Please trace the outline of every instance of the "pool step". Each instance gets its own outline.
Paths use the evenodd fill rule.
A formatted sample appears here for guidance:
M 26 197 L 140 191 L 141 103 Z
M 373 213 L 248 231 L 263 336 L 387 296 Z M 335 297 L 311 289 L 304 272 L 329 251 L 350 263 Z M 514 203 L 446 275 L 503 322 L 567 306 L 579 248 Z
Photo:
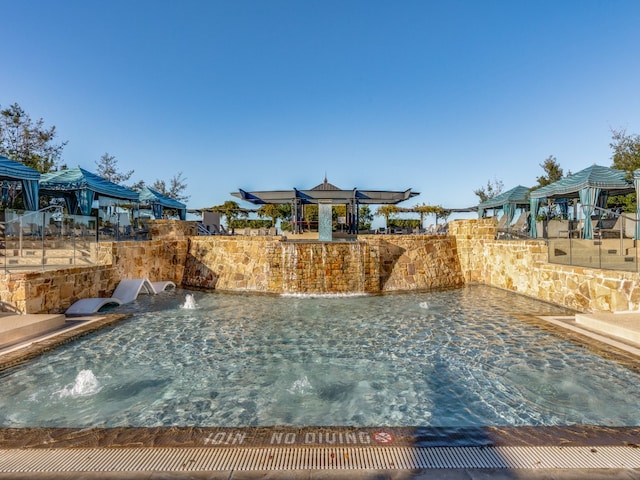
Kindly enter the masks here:
M 66 319 L 64 314 L 24 314 L 2 313 L 0 316 L 0 348 L 33 338 L 37 337 L 60 328 L 64 325 Z
M 585 327 L 625 341 L 640 345 L 640 313 L 619 313 L 599 312 L 595 313 L 576 314 L 575 319 L 576 323 Z

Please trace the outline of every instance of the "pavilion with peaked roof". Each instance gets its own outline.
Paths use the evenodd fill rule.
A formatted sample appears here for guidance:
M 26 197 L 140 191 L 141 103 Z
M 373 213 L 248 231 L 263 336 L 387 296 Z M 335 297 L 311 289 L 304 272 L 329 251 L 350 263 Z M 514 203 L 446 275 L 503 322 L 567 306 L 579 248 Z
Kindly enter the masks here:
M 329 183 L 325 175 L 324 182 L 308 190 L 300 190 L 296 188 L 289 190 L 257 191 L 249 192 L 241 189 L 237 192 L 230 193 L 231 195 L 256 205 L 271 204 L 290 204 L 292 208 L 292 215 L 297 229 L 301 222 L 304 205 L 315 204 L 345 205 L 347 212 L 347 224 L 349 233 L 356 233 L 359 222 L 358 214 L 359 206 L 365 204 L 383 205 L 388 204 L 397 204 L 419 195 L 418 191 L 414 193 L 410 188 L 404 191 L 366 190 L 355 188 L 347 191 Z

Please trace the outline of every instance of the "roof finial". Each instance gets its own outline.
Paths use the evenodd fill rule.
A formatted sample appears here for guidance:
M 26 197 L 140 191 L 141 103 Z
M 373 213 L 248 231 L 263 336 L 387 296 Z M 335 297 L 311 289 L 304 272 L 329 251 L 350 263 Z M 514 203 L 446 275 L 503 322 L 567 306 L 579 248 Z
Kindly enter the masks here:
M 327 174 L 325 170 L 324 183 L 325 184 L 327 184 L 328 183 Z

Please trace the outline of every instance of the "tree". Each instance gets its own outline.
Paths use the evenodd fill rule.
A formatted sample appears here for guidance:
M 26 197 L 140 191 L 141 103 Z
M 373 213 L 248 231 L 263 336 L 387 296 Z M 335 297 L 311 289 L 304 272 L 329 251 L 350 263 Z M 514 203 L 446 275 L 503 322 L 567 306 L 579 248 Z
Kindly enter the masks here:
M 44 173 L 57 170 L 63 149 L 67 142 L 55 143 L 56 133 L 56 126 L 45 128 L 42 118 L 33 123 L 30 117 L 16 102 L 7 108 L 0 110 L 0 153 L 8 158 Z
M 95 162 L 97 166 L 96 174 L 101 177 L 111 182 L 123 185 L 133 174 L 135 170 L 131 170 L 125 173 L 118 171 L 117 166 L 118 161 L 115 156 L 110 155 L 106 151 L 100 158 L 100 160 Z
M 182 177 L 182 171 L 170 178 L 168 189 L 164 180 L 157 179 L 151 187 L 154 190 L 172 199 L 185 203 L 189 200 L 190 196 L 181 193 L 187 188 L 186 179 Z
M 536 178 L 538 184 L 533 188 L 536 189 L 548 185 L 555 182 L 559 180 L 563 177 L 563 170 L 558 163 L 556 157 L 551 154 L 540 166 L 542 167 L 546 174 Z
M 260 218 L 267 217 L 271 218 L 272 226 L 275 226 L 278 218 L 285 218 L 286 214 L 285 210 L 283 209 L 283 205 L 273 204 L 266 204 L 260 206 L 257 211 L 257 213 Z
M 234 201 L 227 201 L 220 205 L 212 207 L 208 210 L 219 213 L 226 218 L 227 229 L 229 229 L 231 222 L 239 216 L 248 216 L 248 213 L 243 209 Z
M 612 159 L 613 163 L 612 167 L 618 169 L 627 171 L 631 177 L 633 171 L 640 168 L 640 135 L 627 134 L 625 129 L 615 130 L 612 129 L 612 142 L 609 144 L 613 151 Z
M 394 205 L 382 205 L 376 209 L 375 214 L 379 216 L 384 216 L 385 220 L 385 224 L 388 228 L 389 222 L 389 218 L 394 215 L 398 214 L 402 210 L 398 206 Z
M 504 186 L 502 181 L 495 179 L 494 178 L 493 182 L 489 179 L 487 183 L 486 187 L 481 187 L 473 192 L 479 197 L 481 203 L 496 196 L 502 193 Z
M 615 130 L 612 129 L 612 140 L 609 146 L 613 149 L 612 160 L 613 160 L 612 167 L 618 169 L 626 171 L 628 178 L 632 178 L 634 170 L 640 169 L 640 135 L 627 134 L 625 129 Z M 626 212 L 631 212 L 635 211 L 636 205 L 636 195 L 633 193 L 626 195 L 613 195 L 608 198 L 607 207 L 610 208 L 620 209 Z
M 362 205 L 359 207 L 358 218 L 359 222 L 358 223 L 358 230 L 369 230 L 373 221 L 373 214 L 370 209 L 369 205 Z
M 439 217 L 438 215 L 443 213 L 444 209 L 440 206 L 434 206 L 423 204 L 419 204 L 414 207 L 410 210 L 419 214 L 420 216 L 420 228 L 424 228 L 424 216 L 430 214 L 435 214 L 436 218 L 436 224 Z

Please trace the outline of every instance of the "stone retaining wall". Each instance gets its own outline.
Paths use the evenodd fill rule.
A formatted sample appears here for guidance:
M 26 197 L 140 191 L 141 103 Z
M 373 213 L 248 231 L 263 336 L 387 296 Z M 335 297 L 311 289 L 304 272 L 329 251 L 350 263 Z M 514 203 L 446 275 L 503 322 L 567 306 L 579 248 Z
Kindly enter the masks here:
M 454 237 L 444 236 L 405 235 L 365 235 L 358 238 L 368 243 L 371 249 L 376 252 L 380 266 L 380 292 L 387 292 L 420 290 L 458 287 L 464 285 L 464 280 Z
M 343 292 L 348 291 L 387 292 L 456 287 L 468 283 L 483 283 L 582 311 L 640 311 L 640 274 L 636 273 L 547 264 L 547 246 L 544 240 L 519 241 L 495 240 L 496 225 L 493 219 L 451 221 L 448 236 L 386 235 L 360 235 L 358 242 L 308 243 L 309 247 L 302 248 L 303 242 L 283 241 L 281 237 L 197 236 L 195 222 L 163 221 L 151 222 L 153 240 L 142 242 L 99 243 L 97 247 L 102 264 L 90 267 L 73 267 L 61 270 L 0 274 L 0 298 L 7 310 L 17 310 L 26 313 L 61 313 L 79 298 L 109 297 L 120 279 L 148 277 L 151 281 L 170 280 L 187 287 L 267 293 L 321 291 Z
M 640 311 L 640 277 L 639 273 L 559 265 L 547 263 L 548 255 L 547 243 L 543 240 L 495 240 L 496 227 L 493 218 L 450 222 L 449 234 L 456 239 L 462 272 L 467 283 L 482 283 L 509 290 L 583 312 L 604 311 L 612 312 L 631 311 Z
M 312 242 L 285 241 L 280 237 L 251 237 L 247 236 L 219 237 L 191 237 L 183 281 L 184 286 L 221 290 L 281 293 L 325 293 L 405 291 L 461 286 L 464 282 L 453 238 L 444 236 L 435 237 L 419 236 L 363 235 L 355 242 Z

